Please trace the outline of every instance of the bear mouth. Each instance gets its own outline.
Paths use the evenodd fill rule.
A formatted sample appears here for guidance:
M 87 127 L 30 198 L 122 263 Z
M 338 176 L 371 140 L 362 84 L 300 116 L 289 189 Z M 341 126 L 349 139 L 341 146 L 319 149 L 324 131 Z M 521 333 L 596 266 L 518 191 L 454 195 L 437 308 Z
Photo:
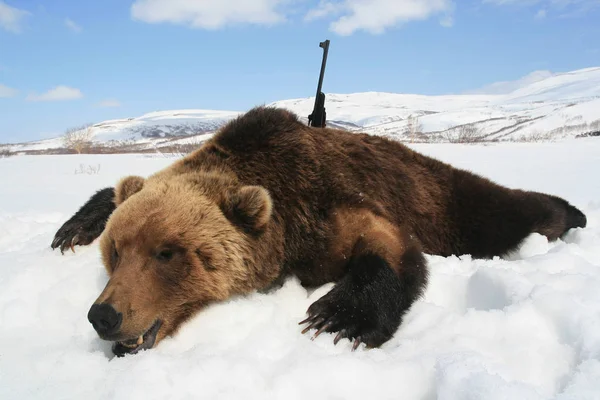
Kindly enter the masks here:
M 162 320 L 156 320 L 152 326 L 141 336 L 123 341 L 115 341 L 112 347 L 113 353 L 118 357 L 122 357 L 128 354 L 135 354 L 140 351 L 149 349 L 154 346 L 158 332 L 162 324 Z

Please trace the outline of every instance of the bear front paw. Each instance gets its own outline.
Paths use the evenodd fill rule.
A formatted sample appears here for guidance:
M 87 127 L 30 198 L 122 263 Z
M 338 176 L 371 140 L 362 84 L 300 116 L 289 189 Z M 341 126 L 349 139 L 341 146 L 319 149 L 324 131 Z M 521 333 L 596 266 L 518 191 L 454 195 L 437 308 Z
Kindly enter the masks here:
M 404 312 L 401 299 L 402 295 L 398 278 L 386 264 L 381 259 L 371 256 L 354 261 L 361 266 L 352 271 L 335 285 L 332 290 L 314 303 L 307 310 L 308 317 L 299 324 L 309 324 L 302 330 L 303 334 L 312 329 L 316 329 L 313 339 L 325 332 L 338 332 L 333 341 L 336 345 L 343 337 L 354 341 L 352 350 L 356 350 L 362 342 L 369 348 L 378 347 L 391 338 L 399 326 Z
M 88 245 L 93 242 L 98 235 L 94 230 L 94 226 L 85 226 L 83 221 L 71 219 L 63 224 L 60 229 L 56 233 L 51 245 L 52 249 L 60 248 L 61 253 L 64 254 L 64 251 L 70 248 L 74 253 L 74 246 L 79 245 L 81 246 Z
M 103 232 L 106 222 L 116 206 L 114 202 L 114 188 L 106 188 L 99 191 L 95 194 L 66 222 L 61 227 L 56 233 L 51 245 L 52 249 L 60 248 L 62 255 L 69 247 L 74 253 L 74 246 L 78 245 L 82 246 L 91 244 Z

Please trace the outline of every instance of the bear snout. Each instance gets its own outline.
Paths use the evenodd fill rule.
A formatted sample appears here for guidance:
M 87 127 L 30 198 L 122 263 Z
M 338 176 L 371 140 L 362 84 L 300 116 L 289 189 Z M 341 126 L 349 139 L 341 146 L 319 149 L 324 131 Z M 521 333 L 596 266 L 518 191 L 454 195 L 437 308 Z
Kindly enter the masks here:
M 98 334 L 102 337 L 109 335 L 115 335 L 120 329 L 122 322 L 122 313 L 116 311 L 112 305 L 105 303 L 101 303 L 92 305 L 88 313 L 88 319 Z

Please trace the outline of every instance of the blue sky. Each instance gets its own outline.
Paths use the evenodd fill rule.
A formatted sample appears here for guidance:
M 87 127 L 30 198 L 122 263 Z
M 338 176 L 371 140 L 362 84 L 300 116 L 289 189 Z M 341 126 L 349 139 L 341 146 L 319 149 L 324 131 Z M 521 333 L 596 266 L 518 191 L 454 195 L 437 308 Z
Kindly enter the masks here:
M 313 96 L 322 54 L 317 44 L 328 37 L 332 42 L 323 91 L 333 93 L 376 91 L 428 94 L 465 93 L 499 81 L 514 81 L 535 71 L 561 72 L 600 65 L 600 0 L 253 0 L 111 0 L 93 1 L 71 0 L 0 0 L 0 142 L 17 142 L 60 135 L 66 128 L 107 119 L 135 116 L 157 110 L 192 108 L 242 110 L 277 100 Z

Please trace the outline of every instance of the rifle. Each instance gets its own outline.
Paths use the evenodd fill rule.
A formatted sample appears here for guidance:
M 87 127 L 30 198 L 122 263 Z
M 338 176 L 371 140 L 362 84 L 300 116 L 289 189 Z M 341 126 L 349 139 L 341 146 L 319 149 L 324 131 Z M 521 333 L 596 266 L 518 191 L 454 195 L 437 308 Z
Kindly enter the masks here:
M 324 76 L 328 53 L 329 48 L 330 40 L 323 41 L 325 42 L 320 42 L 319 47 L 323 49 L 323 56 L 319 80 L 316 94 L 314 107 L 312 113 L 308 117 L 309 122 L 309 126 L 318 127 L 325 127 L 326 123 L 325 95 L 322 91 L 322 85 Z

